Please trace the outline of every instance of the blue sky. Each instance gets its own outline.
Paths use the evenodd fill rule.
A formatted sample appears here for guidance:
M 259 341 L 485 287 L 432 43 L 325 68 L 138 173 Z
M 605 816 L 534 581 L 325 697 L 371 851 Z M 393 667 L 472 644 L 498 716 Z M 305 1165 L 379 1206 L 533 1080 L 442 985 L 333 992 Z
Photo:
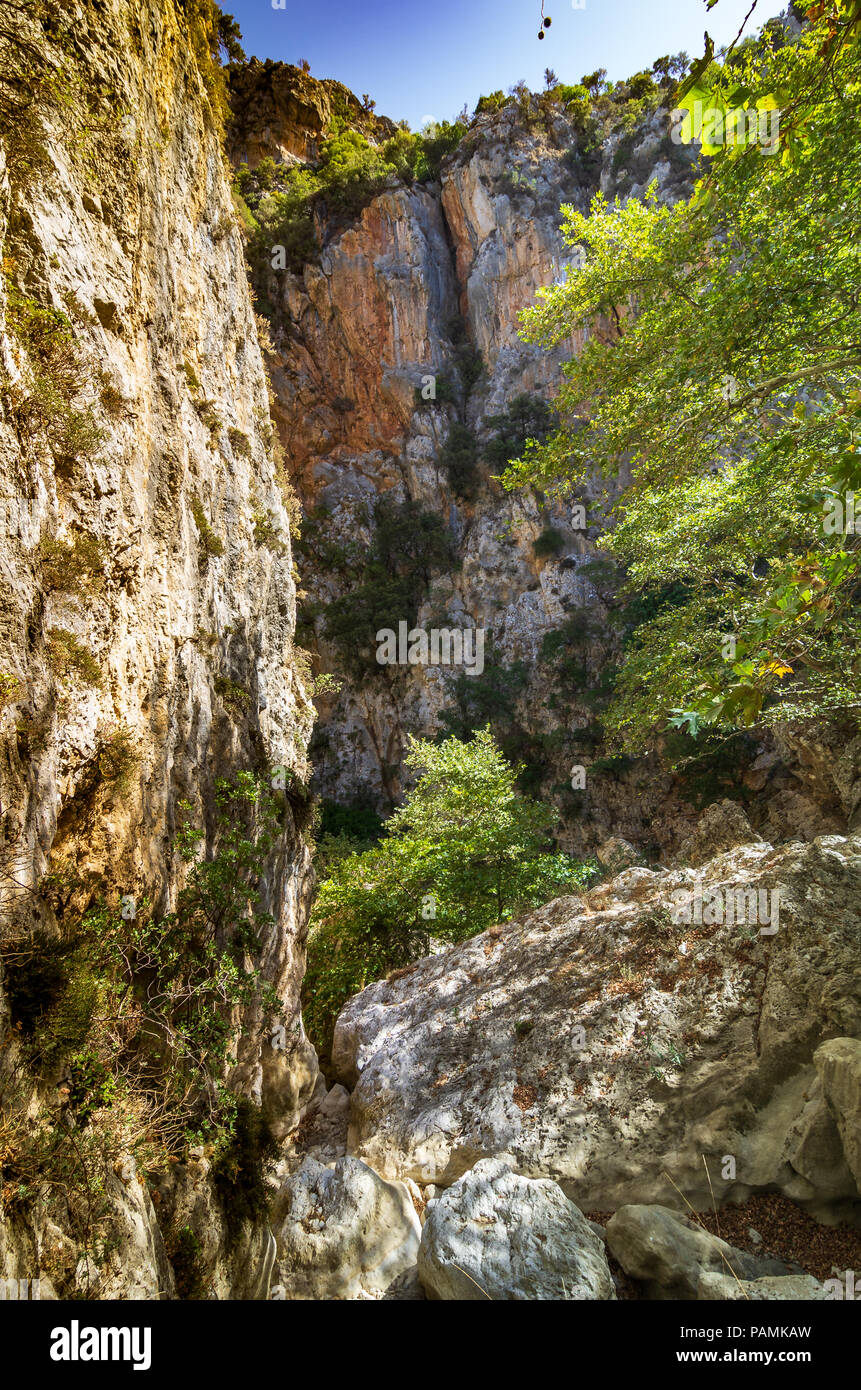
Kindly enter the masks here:
M 377 101 L 377 111 L 419 129 L 426 119 L 452 119 L 466 102 L 471 111 L 480 95 L 524 79 L 533 90 L 542 88 L 544 67 L 552 67 L 562 81 L 575 82 L 584 74 L 602 66 L 615 81 L 650 65 L 660 55 L 685 51 L 692 57 L 701 56 L 706 26 L 718 45 L 734 38 L 751 0 L 722 0 L 707 14 L 704 0 L 676 0 L 671 4 L 641 0 L 585 0 L 585 8 L 575 8 L 571 0 L 545 0 L 545 11 L 554 21 L 543 42 L 537 40 L 542 0 L 298 0 L 285 0 L 285 9 L 275 9 L 271 0 L 221 0 L 222 6 L 239 20 L 247 55 L 294 62 L 306 57 L 315 76 L 337 78 L 361 96 L 366 91 Z M 787 1 L 759 0 L 751 26 L 781 12 Z

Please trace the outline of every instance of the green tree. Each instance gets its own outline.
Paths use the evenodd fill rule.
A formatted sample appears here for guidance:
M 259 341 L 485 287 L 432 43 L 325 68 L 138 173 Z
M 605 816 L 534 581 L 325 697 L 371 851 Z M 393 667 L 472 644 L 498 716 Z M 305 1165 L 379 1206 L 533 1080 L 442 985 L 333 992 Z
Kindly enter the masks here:
M 456 421 L 452 425 L 446 440 L 440 452 L 440 463 L 454 495 L 467 503 L 475 500 L 481 485 L 482 478 L 478 456 L 478 445 L 474 432 L 464 425 Z
M 451 737 L 438 744 L 413 738 L 405 762 L 417 775 L 415 787 L 388 822 L 381 842 L 365 853 L 353 853 L 334 863 L 320 888 L 312 919 L 303 1005 L 308 1034 L 325 1053 L 337 1016 L 346 999 L 366 985 L 428 952 L 432 940 L 459 941 L 587 881 L 591 868 L 549 848 L 556 812 L 519 794 L 515 784 L 518 770 L 507 763 L 487 730 L 479 732 L 467 743 Z
M 554 410 L 543 397 L 524 392 L 513 397 L 504 413 L 487 416 L 485 424 L 493 433 L 493 437 L 484 447 L 484 457 L 492 465 L 503 466 L 522 452 L 529 438 L 542 442 L 549 436 L 555 423 Z
M 563 491 L 627 459 L 633 479 L 614 508 L 616 524 L 604 544 L 627 568 L 629 596 L 641 596 L 652 611 L 631 637 L 606 725 L 632 750 L 648 745 L 669 721 L 695 735 L 704 724 L 721 730 L 813 715 L 857 714 L 859 703 L 858 617 L 859 553 L 857 536 L 827 518 L 850 518 L 852 490 L 861 487 L 861 245 L 861 153 L 858 142 L 861 55 L 854 44 L 829 53 L 830 81 L 822 82 L 823 29 L 815 23 L 793 44 L 774 45 L 769 34 L 744 50 L 715 95 L 729 109 L 741 109 L 758 137 L 776 103 L 781 107 L 779 147 L 772 153 L 749 141 L 720 146 L 689 202 L 666 207 L 653 195 L 619 208 L 596 197 L 587 216 L 566 207 L 564 233 L 570 245 L 585 249 L 582 265 L 524 316 L 524 336 L 549 348 L 565 340 L 576 326 L 592 326 L 581 355 L 567 365 L 558 398 L 562 426 L 546 444 L 529 445 L 505 477 L 507 485 L 540 484 Z
M 401 668 L 380 666 L 376 660 L 376 632 L 384 628 L 396 629 L 402 619 L 412 627 L 434 574 L 449 568 L 454 561 L 451 536 L 439 515 L 426 510 L 410 498 L 399 504 L 384 497 L 378 501 L 374 510 L 374 530 L 370 547 L 363 551 L 353 550 L 346 555 L 345 572 L 348 588 L 324 607 L 324 635 L 337 648 L 340 668 L 356 682 L 388 672 L 392 676 Z

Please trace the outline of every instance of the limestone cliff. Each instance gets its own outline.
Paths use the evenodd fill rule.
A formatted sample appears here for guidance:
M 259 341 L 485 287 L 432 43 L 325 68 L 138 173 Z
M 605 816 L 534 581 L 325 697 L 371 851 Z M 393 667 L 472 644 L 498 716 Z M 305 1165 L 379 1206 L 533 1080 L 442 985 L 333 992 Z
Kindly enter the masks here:
M 223 149 L 218 73 L 196 8 L 164 0 L 109 0 L 108 4 L 35 5 L 3 58 L 14 118 L 0 133 L 0 236 L 4 274 L 0 291 L 2 566 L 0 577 L 0 660 L 4 697 L 0 746 L 4 931 L 13 934 L 20 921 L 62 941 L 93 904 L 148 900 L 168 912 L 187 871 L 174 846 L 181 800 L 211 854 L 216 840 L 214 785 L 240 771 L 279 768 L 298 786 L 308 780 L 306 750 L 313 714 L 293 652 L 295 608 L 288 515 L 273 453 L 267 386 Z M 285 1027 L 271 1036 L 251 1004 L 228 1069 L 232 1085 L 263 1105 L 277 1134 L 292 1126 L 315 1085 L 316 1061 L 298 1017 L 310 860 L 289 800 L 263 889 L 271 922 L 259 946 L 259 968 L 280 999 Z M 122 1249 L 103 1270 L 73 1268 L 70 1277 L 124 1296 L 155 1296 L 174 1287 L 149 1193 L 130 1166 L 116 1181 L 115 1217 Z M 269 1237 L 259 1233 L 228 1258 L 217 1201 L 191 1197 L 207 1171 L 203 1154 L 196 1174 L 178 1170 L 171 1194 L 163 1194 L 204 1244 L 216 1289 L 244 1296 L 254 1290 Z M 0 1248 L 3 1273 L 24 1277 L 52 1239 L 39 1202 L 17 1209 Z M 16 1077 L 16 1045 L 0 988 L 3 1079 Z M 16 72 L 32 97 L 17 106 Z
M 275 248 L 258 245 L 257 286 L 270 318 L 275 419 L 307 517 L 298 560 L 304 591 L 299 632 L 323 669 L 344 681 L 339 695 L 323 695 L 313 749 L 316 790 L 337 803 L 370 802 L 386 815 L 404 792 L 403 755 L 408 735 L 472 729 L 491 719 L 508 755 L 527 764 L 530 789 L 555 802 L 563 814 L 560 842 L 573 852 L 592 851 L 612 834 L 623 833 L 653 858 L 672 853 L 690 830 L 700 806 L 727 791 L 757 803 L 750 810 L 773 836 L 845 829 L 847 812 L 824 759 L 817 766 L 830 784 L 811 799 L 799 759 L 785 749 L 740 738 L 729 756 L 675 777 L 657 757 L 638 764 L 605 756 L 599 718 L 625 620 L 597 545 L 603 512 L 583 510 L 605 487 L 598 478 L 565 505 L 527 491 L 506 495 L 494 479 L 539 417 L 565 357 L 579 350 L 578 340 L 549 353 L 519 338 L 519 314 L 577 256 L 558 231 L 562 203 L 586 209 L 595 193 L 636 197 L 651 181 L 666 202 L 686 196 L 691 188 L 691 151 L 669 140 L 667 111 L 659 107 L 628 134 L 611 131 L 601 140 L 564 106 L 533 97 L 479 113 L 435 180 L 409 183 L 394 177 L 345 224 L 321 201 L 314 214 L 319 253 L 283 269 Z M 398 586 L 372 609 L 381 629 L 409 618 L 424 628 L 482 628 L 487 643 L 483 678 L 431 665 L 380 669 L 357 625 L 334 637 L 329 615 L 362 582 L 361 557 L 374 549 L 380 499 L 442 518 L 452 542 L 451 558 L 438 564 L 408 615 Z M 234 158 L 258 166 L 261 150 L 292 169 L 302 142 L 319 157 L 318 136 L 335 130 L 328 87 L 291 68 L 258 67 L 233 79 Z M 572 767 L 587 768 L 586 788 L 572 788 Z M 364 131 L 381 148 L 389 130 Z M 356 620 L 372 621 L 356 601 Z M 511 410 L 525 416 L 519 432 Z M 461 451 L 451 468 L 453 440 Z M 364 640 L 364 661 L 353 660 Z

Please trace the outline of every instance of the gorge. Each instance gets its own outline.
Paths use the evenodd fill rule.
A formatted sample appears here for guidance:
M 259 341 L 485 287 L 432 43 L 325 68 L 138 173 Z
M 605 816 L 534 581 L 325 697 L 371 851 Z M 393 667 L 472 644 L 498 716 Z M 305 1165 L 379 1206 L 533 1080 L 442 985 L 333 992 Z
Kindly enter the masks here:
M 627 458 L 562 490 L 504 482 L 507 464 L 554 437 L 562 369 L 601 341 L 614 304 L 547 347 L 523 337 L 520 314 L 584 263 L 560 229 L 562 205 L 590 217 L 596 197 L 672 210 L 696 197 L 699 148 L 673 139 L 671 73 L 484 97 L 475 112 L 416 137 L 341 86 L 288 63 L 244 59 L 226 17 L 208 0 L 25 0 L 0 15 L 0 503 L 0 1281 L 39 1280 L 41 1299 L 822 1299 L 861 1255 L 861 746 L 855 697 L 817 717 L 730 724 L 696 742 L 688 708 L 639 751 L 624 751 L 602 721 L 644 609 L 603 543 L 632 474 Z M 516 908 L 445 936 L 431 891 L 427 947 L 343 1000 L 330 1037 L 308 1036 L 301 995 L 315 887 L 330 871 L 338 835 L 359 855 L 421 786 L 409 740 L 477 746 L 488 728 L 517 790 L 557 816 L 547 850 L 576 866 L 550 897 L 523 892 Z M 777 1210 L 793 1237 L 786 1243 L 755 1228 Z M 803 29 L 795 10 L 784 19 L 788 45 Z M 709 894 L 740 908 L 709 915 Z

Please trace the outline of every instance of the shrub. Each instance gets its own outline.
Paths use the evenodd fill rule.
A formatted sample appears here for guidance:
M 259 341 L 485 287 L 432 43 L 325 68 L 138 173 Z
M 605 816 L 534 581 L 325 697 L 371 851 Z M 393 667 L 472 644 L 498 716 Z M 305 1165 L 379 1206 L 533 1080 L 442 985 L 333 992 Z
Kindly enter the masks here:
M 70 593 L 91 594 L 98 592 L 104 584 L 105 555 L 103 542 L 88 532 L 78 532 L 68 541 L 47 537 L 41 540 L 39 548 L 42 582 L 46 590 Z
M 313 915 L 303 999 L 304 1017 L 314 1043 L 326 1052 L 339 1009 L 352 993 L 428 952 L 430 940 L 459 941 L 588 879 L 588 870 L 565 855 L 549 852 L 549 834 L 557 815 L 549 808 L 523 798 L 515 789 L 516 769 L 508 765 L 487 730 L 467 744 L 451 737 L 439 745 L 413 738 L 405 763 L 419 774 L 415 786 L 386 825 L 383 837 L 374 848 L 335 861 L 321 886 Z
M 242 686 L 225 677 L 217 677 L 214 683 L 215 692 L 219 695 L 223 702 L 235 712 L 243 715 L 247 710 L 250 699 L 250 693 Z
M 386 144 L 383 151 L 385 160 L 405 183 L 421 181 L 429 176 L 423 148 L 422 137 L 405 129 L 400 129 Z
M 27 388 L 13 392 L 13 407 L 19 430 L 30 434 L 36 429 L 42 429 L 61 469 L 68 469 L 80 458 L 93 457 L 104 437 L 88 405 L 80 410 L 74 404 L 75 398 L 85 384 L 88 374 L 75 341 L 71 322 L 67 315 L 56 309 L 43 307 L 8 283 L 7 326 L 26 351 L 31 366 Z
M 467 323 L 461 315 L 455 315 L 446 326 L 446 332 L 453 345 L 453 361 L 465 393 L 469 394 L 485 373 L 485 365 L 481 355 L 469 338 Z
M 244 53 L 241 46 L 239 27 L 234 18 L 221 10 L 215 0 L 181 0 L 181 7 L 185 28 L 197 68 L 209 101 L 209 111 L 215 130 L 221 133 L 230 117 L 230 107 L 223 61 L 244 61 Z
M 0 125 L 7 133 L 6 167 L 14 185 L 26 188 L 30 181 L 51 168 L 51 160 L 46 148 L 48 136 L 44 116 L 60 100 L 68 108 L 67 84 L 56 71 L 46 52 L 44 43 L 34 41 L 27 32 L 24 14 L 9 7 L 0 17 L 0 70 L 4 74 L 0 84 Z
M 202 1300 L 207 1297 L 207 1286 L 206 1271 L 201 1244 L 191 1227 L 187 1225 L 182 1227 L 174 1226 L 165 1238 L 165 1249 L 174 1272 L 177 1294 L 180 1299 L 192 1301 Z
M 98 769 L 103 780 L 114 785 L 117 791 L 125 792 L 130 789 L 133 774 L 140 762 L 140 754 L 133 741 L 133 731 L 122 725 L 101 739 L 98 754 Z
M 191 510 L 199 535 L 201 550 L 205 557 L 220 556 L 224 553 L 225 548 L 223 543 L 213 530 L 206 516 L 202 503 L 199 498 L 193 497 L 190 501 Z
M 44 932 L 39 932 L 28 938 L 5 941 L 0 949 L 4 972 L 4 992 L 13 1023 L 18 1025 L 25 1039 L 31 1038 L 42 1015 L 54 1007 L 68 985 L 68 959 L 74 948 L 72 943 L 51 937 Z
M 328 800 L 323 800 L 321 807 L 321 816 L 319 830 L 320 835 L 338 836 L 345 835 L 357 842 L 363 848 L 370 848 L 380 837 L 384 823 L 373 807 L 362 803 L 344 805 Z
M 449 689 L 451 703 L 441 711 L 440 722 L 446 731 L 462 739 L 469 737 L 482 728 L 490 727 L 502 741 L 509 736 L 517 722 L 517 704 L 529 683 L 529 670 L 525 662 L 517 661 L 505 666 L 491 642 L 486 650 L 484 668 L 481 675 L 467 675 L 461 671 Z
M 0 674 L 0 714 L 9 704 L 13 703 L 17 699 L 21 686 L 21 681 L 17 676 L 10 674 Z
M 565 547 L 565 538 L 563 533 L 557 528 L 548 525 L 533 542 L 532 547 L 535 558 L 551 557 L 560 554 Z
M 26 937 L 4 942 L 0 954 L 4 971 L 4 989 L 13 1021 L 18 1026 L 30 1065 L 41 1075 L 51 1072 L 85 1041 L 96 1003 L 97 984 L 88 961 L 85 946 L 79 938 L 59 939 L 40 931 Z
M 195 409 L 202 422 L 208 429 L 211 442 L 215 442 L 224 427 L 222 419 L 214 407 L 214 401 L 203 398 L 195 402 Z
M 230 1133 L 221 1146 L 211 1170 L 213 1182 L 225 1218 L 228 1246 L 235 1245 L 245 1223 L 258 1221 L 266 1216 L 271 1198 L 271 1189 L 268 1176 L 279 1154 L 279 1147 L 260 1108 L 247 1098 L 231 1098 L 233 1113 Z
M 567 106 L 589 100 L 590 96 L 588 88 L 582 84 L 575 85 L 559 84 L 552 88 L 551 95 L 562 104 Z
M 523 174 L 521 170 L 516 168 L 505 172 L 499 177 L 497 184 L 498 191 L 517 200 L 534 195 L 536 190 L 536 181 Z
M 506 411 L 486 417 L 485 426 L 492 431 L 492 437 L 483 447 L 484 458 L 492 465 L 503 466 L 523 453 L 528 439 L 535 439 L 543 443 L 552 432 L 556 419 L 554 409 L 543 397 L 526 393 L 520 393 L 511 399 Z
M 229 427 L 227 433 L 233 452 L 242 457 L 251 458 L 251 449 L 248 437 L 244 432 L 234 427 Z
M 418 410 L 432 409 L 444 404 L 454 403 L 457 399 L 457 392 L 454 386 L 446 376 L 435 375 L 435 393 L 432 399 L 423 395 L 423 386 L 416 386 L 414 390 L 414 408 Z
M 253 1006 L 264 1030 L 279 1016 L 280 1002 L 250 963 L 260 946 L 259 933 L 274 923 L 263 902 L 265 872 L 283 832 L 282 812 L 262 778 L 241 772 L 233 782 L 216 782 L 213 842 L 208 856 L 200 853 L 205 835 L 190 824 L 188 804 L 180 803 L 181 826 L 174 843 L 188 874 L 171 913 L 157 915 L 143 898 L 130 917 L 102 903 L 77 923 L 67 923 L 62 940 L 43 932 L 0 942 L 5 992 L 22 1042 L 21 1055 L 31 1072 L 46 1077 L 63 1067 L 59 1104 L 42 1106 L 36 1124 L 26 1116 L 33 1083 L 6 1068 L 0 1078 L 0 1212 L 39 1199 L 45 1210 L 60 1202 L 79 1249 L 71 1261 L 51 1273 L 58 1287 L 72 1292 L 81 1249 L 103 1259 L 100 1243 L 109 1232 L 110 1205 L 105 1199 L 105 1174 L 122 1153 L 134 1153 L 141 1168 L 154 1173 L 192 1145 L 207 1144 L 232 1235 L 245 1220 L 261 1218 L 268 1198 L 266 1175 L 272 1153 L 272 1139 L 260 1111 L 228 1092 L 224 1079 L 234 1061 L 240 1011 Z M 200 1294 L 198 1249 L 187 1229 L 170 1233 L 167 1242 L 183 1296 Z
M 94 457 L 104 439 L 104 433 L 89 408 L 82 410 L 66 408 L 58 411 L 52 422 L 52 443 L 60 469 L 69 469 L 79 460 Z
M 343 680 L 329 673 L 321 672 L 312 681 L 309 686 L 309 692 L 313 698 L 324 696 L 336 696 L 343 687 Z
M 273 435 L 270 445 L 274 475 L 280 491 L 283 505 L 288 517 L 290 533 L 297 541 L 300 537 L 303 517 L 301 503 L 286 471 L 284 450 L 278 438 Z
M 366 138 L 354 130 L 346 130 L 324 143 L 321 153 L 322 158 L 319 174 L 322 186 L 321 195 L 330 210 L 351 214 L 359 211 L 391 177 L 393 171 L 378 150 L 369 144 Z
M 429 588 L 433 574 L 449 567 L 454 559 L 451 538 L 440 517 L 410 500 L 400 504 L 381 499 L 375 507 L 373 540 L 366 554 L 359 548 L 342 552 L 339 566 L 351 586 L 323 609 L 325 637 L 335 645 L 345 671 L 358 680 L 393 669 L 376 664 L 376 631 L 397 626 L 401 619 L 414 624 L 420 601 Z
M 586 134 L 583 139 L 566 151 L 562 157 L 561 161 L 565 169 L 581 184 L 589 186 L 596 184 L 601 171 L 603 160 L 603 152 L 600 139 Z
M 477 495 L 481 481 L 481 474 L 478 461 L 478 446 L 474 433 L 465 426 L 456 422 L 452 426 L 440 453 L 440 464 L 454 494 L 463 501 L 473 501 Z
M 646 96 L 654 94 L 659 90 L 651 73 L 647 71 L 641 71 L 630 77 L 624 85 L 627 89 L 627 96 L 633 100 L 639 100 Z
M 57 674 L 62 678 L 70 672 L 74 672 L 87 684 L 100 687 L 103 679 L 101 669 L 92 654 L 89 648 L 82 644 L 72 632 L 59 628 L 51 628 L 48 634 L 48 653 L 51 664 Z
M 183 361 L 182 366 L 183 371 L 189 390 L 196 393 L 202 390 L 201 384 L 192 365 L 187 361 Z
M 277 522 L 269 512 L 258 511 L 252 512 L 252 520 L 254 540 L 257 547 L 265 547 L 275 552 L 284 553 L 287 548 L 282 540 L 280 528 Z
M 506 96 L 504 92 L 500 89 L 485 96 L 481 95 L 475 108 L 475 114 L 478 115 L 487 112 L 495 112 L 499 110 L 510 102 L 511 98 Z
M 102 383 L 99 393 L 100 402 L 108 415 L 116 420 L 124 414 L 125 398 L 122 392 L 111 379 L 108 374 L 102 372 Z
M 425 167 L 427 171 L 426 178 L 435 180 L 439 178 L 443 161 L 457 149 L 467 131 L 467 126 L 464 120 L 460 119 L 452 123 L 444 121 L 432 127 L 417 138 L 421 141 Z
M 87 374 L 77 353 L 70 319 L 66 314 L 52 307 L 46 308 L 19 292 L 13 285 L 8 284 L 7 328 L 23 345 L 35 367 L 50 371 L 55 384 L 65 392 L 73 394 L 85 384 Z
M 46 748 L 50 739 L 52 723 L 50 711 L 46 710 L 38 714 L 23 713 L 16 722 L 15 730 L 20 756 L 32 757 Z

